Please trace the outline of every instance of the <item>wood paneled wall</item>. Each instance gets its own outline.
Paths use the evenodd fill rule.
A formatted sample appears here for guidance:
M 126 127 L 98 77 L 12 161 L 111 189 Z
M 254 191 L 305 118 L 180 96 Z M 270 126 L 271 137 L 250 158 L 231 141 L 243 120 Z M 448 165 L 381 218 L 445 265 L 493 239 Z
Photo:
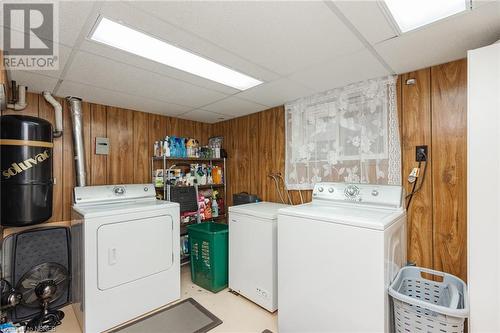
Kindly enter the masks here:
M 422 266 L 433 268 L 433 206 L 432 175 L 433 153 L 431 146 L 431 112 L 430 69 L 424 69 L 419 71 L 403 74 L 398 82 L 401 86 L 401 115 L 399 120 L 402 134 L 401 138 L 402 148 L 402 177 L 407 193 L 411 193 L 412 185 L 405 180 L 412 169 L 418 165 L 415 161 L 415 147 L 420 144 L 429 146 L 428 155 L 428 162 L 425 178 L 420 190 L 414 196 L 408 214 L 408 260 L 415 262 Z M 416 79 L 416 83 L 412 85 L 405 85 L 406 79 Z
M 224 147 L 228 154 L 228 204 L 232 205 L 232 194 L 242 192 L 257 194 L 263 201 L 282 202 L 276 190 L 276 184 L 269 174 L 278 173 L 284 176 L 285 162 L 285 135 L 284 106 L 279 106 L 268 110 L 214 124 L 211 131 L 212 136 L 224 136 Z M 300 203 L 298 191 L 289 191 L 293 203 Z M 311 197 L 310 191 L 303 191 L 304 201 L 310 201 Z M 288 200 L 283 190 L 283 185 L 281 181 L 279 185 L 287 202 Z
M 437 66 L 431 68 L 432 148 L 434 158 L 432 168 L 433 206 L 433 235 L 434 251 L 433 256 L 435 269 L 450 272 L 466 280 L 467 276 L 467 198 L 467 61 L 464 60 Z
M 208 139 L 210 128 L 209 124 L 102 105 L 82 102 L 84 130 L 83 128 L 87 171 L 87 184 L 96 185 L 128 183 L 146 183 L 151 181 L 150 174 L 150 159 L 153 152 L 153 143 L 168 134 L 196 138 L 205 144 Z M 64 133 L 62 137 L 54 139 L 53 160 L 55 181 L 53 199 L 53 215 L 50 222 L 70 221 L 72 193 L 75 182 L 74 171 L 73 144 L 69 106 L 64 99 L 56 98 L 63 106 L 63 115 Z M 40 117 L 55 123 L 53 109 L 40 94 L 28 93 L 27 97 L 28 107 L 22 111 L 6 111 L 2 114 L 20 114 Z M 95 155 L 95 137 L 108 137 L 110 141 L 110 150 L 109 155 Z
M 426 176 L 421 189 L 414 197 L 408 213 L 408 259 L 421 266 L 447 271 L 466 280 L 466 67 L 466 60 L 457 61 L 400 75 L 398 82 L 398 101 L 402 147 L 402 162 L 404 186 L 408 192 L 412 187 L 406 182 L 406 178 L 413 167 L 417 166 L 415 159 L 415 145 L 427 145 L 429 150 L 429 159 Z M 228 170 L 229 183 L 228 198 L 234 193 L 245 191 L 257 194 L 265 201 L 281 202 L 273 181 L 267 174 L 272 173 L 284 173 L 285 148 L 284 107 L 277 107 L 262 112 L 218 123 L 212 126 L 212 135 L 224 135 L 224 143 L 229 155 Z M 300 199 L 297 191 L 290 191 L 293 203 L 300 204 Z M 303 191 L 304 202 L 311 201 L 311 191 Z M 408 78 L 415 78 L 417 82 L 413 85 L 404 84 Z
M 467 161 L 466 152 L 467 63 L 464 59 L 401 75 L 402 93 L 401 99 L 402 115 L 401 119 L 403 155 L 403 175 L 406 176 L 415 165 L 415 145 L 428 145 L 430 158 L 426 177 L 421 190 L 414 198 L 408 213 L 409 259 L 421 265 L 452 273 L 466 280 L 467 274 L 466 247 L 467 231 L 466 208 Z M 416 78 L 416 85 L 405 85 L 406 79 Z M 405 182 L 407 192 L 411 185 Z
M 260 113 L 250 115 L 237 118 L 231 121 L 222 122 L 214 125 L 216 135 L 222 135 L 224 138 L 224 146 L 228 153 L 229 157 L 227 167 L 229 171 L 227 175 L 228 191 L 228 204 L 232 205 L 232 194 L 244 191 L 251 193 L 257 193 L 264 195 L 260 182 L 265 178 L 265 167 L 260 163 L 265 157 L 264 151 L 260 145 L 260 139 L 262 136 L 259 131 L 260 125 Z M 270 144 L 275 141 L 274 133 L 266 133 Z M 280 162 L 278 153 L 278 158 L 273 162 L 278 166 Z M 277 114 L 281 113 L 279 109 L 276 109 Z

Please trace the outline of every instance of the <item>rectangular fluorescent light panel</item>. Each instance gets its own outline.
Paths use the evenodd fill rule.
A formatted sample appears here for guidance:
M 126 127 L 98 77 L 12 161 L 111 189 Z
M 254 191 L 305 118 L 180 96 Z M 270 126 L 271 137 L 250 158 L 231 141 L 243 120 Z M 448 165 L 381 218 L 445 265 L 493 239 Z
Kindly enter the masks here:
M 175 68 L 234 88 L 240 90 L 245 90 L 263 83 L 263 82 L 219 64 L 177 47 L 158 39 L 123 25 L 102 17 L 91 34 L 90 39 L 128 52 Z
M 400 29 L 403 33 L 426 25 L 464 11 L 468 9 L 468 5 L 469 1 L 465 0 L 385 0 L 386 5 Z

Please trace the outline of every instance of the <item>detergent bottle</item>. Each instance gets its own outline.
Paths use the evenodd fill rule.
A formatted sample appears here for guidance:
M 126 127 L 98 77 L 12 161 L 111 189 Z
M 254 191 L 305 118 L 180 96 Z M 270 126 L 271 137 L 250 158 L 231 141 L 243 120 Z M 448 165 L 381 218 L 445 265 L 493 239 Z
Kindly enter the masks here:
M 217 191 L 213 191 L 212 200 L 212 217 L 218 217 L 219 215 L 218 205 L 216 195 L 217 197 L 218 192 Z

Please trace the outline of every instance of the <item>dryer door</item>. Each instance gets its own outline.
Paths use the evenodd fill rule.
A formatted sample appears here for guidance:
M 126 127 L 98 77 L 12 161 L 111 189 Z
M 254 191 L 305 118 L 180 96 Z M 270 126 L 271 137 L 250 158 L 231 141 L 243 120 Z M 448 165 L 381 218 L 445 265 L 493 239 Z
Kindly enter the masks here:
M 173 265 L 173 221 L 171 216 L 167 215 L 144 219 L 134 220 L 103 225 L 97 229 L 98 289 L 105 290 L 167 270 Z

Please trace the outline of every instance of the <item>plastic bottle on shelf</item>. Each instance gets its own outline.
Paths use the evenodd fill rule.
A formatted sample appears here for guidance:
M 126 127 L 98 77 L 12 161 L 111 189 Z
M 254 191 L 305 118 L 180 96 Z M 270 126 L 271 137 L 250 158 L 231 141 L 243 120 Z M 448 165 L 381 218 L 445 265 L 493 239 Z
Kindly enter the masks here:
M 207 184 L 213 184 L 214 182 L 212 175 L 212 168 L 213 167 L 209 166 L 207 168 Z
M 217 191 L 213 191 L 212 202 L 212 217 L 218 217 L 219 215 L 218 205 L 216 196 L 218 192 Z
M 154 146 L 154 156 L 157 157 L 159 156 L 159 141 L 155 141 Z
M 163 142 L 163 155 L 167 157 L 170 157 L 170 151 L 169 142 L 169 138 L 170 137 L 166 136 L 164 141 Z
M 213 166 L 211 172 L 214 184 L 222 184 L 222 168 L 218 166 Z

